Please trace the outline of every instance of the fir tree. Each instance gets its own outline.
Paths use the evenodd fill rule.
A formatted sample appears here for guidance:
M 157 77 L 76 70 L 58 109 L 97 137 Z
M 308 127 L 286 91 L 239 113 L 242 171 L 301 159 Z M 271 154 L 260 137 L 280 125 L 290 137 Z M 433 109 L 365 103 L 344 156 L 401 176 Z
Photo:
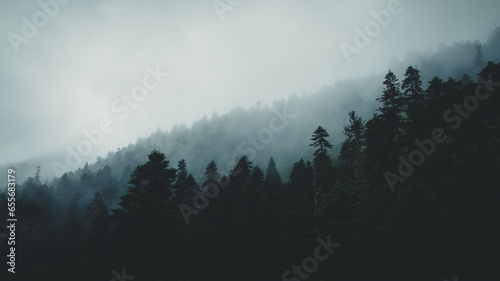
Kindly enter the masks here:
M 271 157 L 268 164 L 266 171 L 266 174 L 264 184 L 266 188 L 266 189 L 273 190 L 279 189 L 281 186 L 282 180 L 281 182 L 281 177 L 276 167 L 276 164 L 273 158 Z

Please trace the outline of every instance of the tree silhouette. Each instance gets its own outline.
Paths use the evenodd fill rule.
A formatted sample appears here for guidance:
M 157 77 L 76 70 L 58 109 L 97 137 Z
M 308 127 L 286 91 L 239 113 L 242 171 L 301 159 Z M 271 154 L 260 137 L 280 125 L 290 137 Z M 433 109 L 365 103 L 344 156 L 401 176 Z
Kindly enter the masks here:
M 326 138 L 330 137 L 329 136 L 329 135 L 325 129 L 320 126 L 318 126 L 318 128 L 314 131 L 311 140 L 314 142 L 308 146 L 312 146 L 318 149 L 314 152 L 314 156 L 326 155 L 326 149 L 328 148 L 332 149 L 332 146 Z
M 267 169 L 266 170 L 266 174 L 265 178 L 264 185 L 267 189 L 271 190 L 280 188 L 282 182 L 281 177 L 277 170 L 275 161 L 274 161 L 273 157 L 271 157 L 268 163 Z

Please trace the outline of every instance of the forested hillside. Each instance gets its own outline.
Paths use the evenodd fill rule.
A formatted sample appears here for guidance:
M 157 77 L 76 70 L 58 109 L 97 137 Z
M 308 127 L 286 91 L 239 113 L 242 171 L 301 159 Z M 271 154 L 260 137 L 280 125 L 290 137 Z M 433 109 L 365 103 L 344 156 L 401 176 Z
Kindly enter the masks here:
M 335 86 L 336 91 L 355 86 L 348 100 L 340 101 L 329 97 L 331 88 L 310 97 L 292 97 L 287 101 L 276 102 L 273 108 L 238 109 L 227 115 L 211 117 L 195 123 L 191 129 L 180 126 L 167 133 L 159 131 L 131 146 L 109 154 L 107 158 L 44 184 L 40 181 L 44 169 L 37 169 L 31 177 L 17 187 L 16 208 L 19 221 L 17 231 L 18 278 L 25 280 L 117 280 L 118 276 L 125 280 L 307 280 L 452 280 L 497 280 L 500 244 L 500 96 L 500 62 L 483 62 L 479 49 L 473 48 L 463 74 L 471 74 L 478 65 L 482 66 L 477 75 L 454 78 L 433 76 L 433 67 L 408 66 L 400 76 L 389 70 L 375 87 L 345 82 Z M 372 103 L 363 103 L 359 97 L 375 92 Z M 7 206 L 7 193 L 1 193 L 0 206 Z M 252 119 L 253 127 L 241 127 L 247 119 Z M 252 151 L 249 137 L 255 137 L 257 142 Z M 3 211 L 0 219 L 8 219 Z M 246 140 L 242 150 L 237 147 Z M 3 251 L 7 243 L 0 243 Z
M 348 111 L 355 110 L 359 116 L 368 119 L 381 104 L 374 99 L 383 91 L 380 81 L 384 78 L 385 73 L 339 81 L 332 85 L 327 85 L 314 94 L 294 94 L 286 100 L 275 101 L 273 105 L 256 105 L 248 109 L 237 108 L 226 114 L 220 115 L 216 113 L 194 123 L 191 127 L 181 124 L 173 128 L 159 129 L 146 138 L 139 138 L 136 143 L 110 152 L 106 156 L 95 159 L 89 157 L 82 159 L 82 167 L 88 161 L 91 172 L 96 173 L 106 165 L 111 166 L 113 177 L 124 184 L 135 166 L 144 162 L 152 149 L 157 149 L 165 153 L 173 164 L 184 158 L 189 164 L 189 169 L 199 184 L 203 181 L 205 162 L 214 160 L 224 174 L 228 173 L 228 163 L 237 161 L 238 157 L 247 154 L 253 162 L 262 166 L 266 165 L 270 155 L 274 156 L 281 174 L 289 175 L 294 161 L 299 157 L 312 161 L 312 149 L 306 149 L 312 127 L 321 124 L 331 135 L 331 142 L 335 144 L 330 155 L 335 159 L 339 151 L 340 143 L 345 139 L 341 129 L 348 122 Z M 436 51 L 418 52 L 411 52 L 401 61 L 394 60 L 390 65 L 390 69 L 398 76 L 404 75 L 407 66 L 411 65 L 420 70 L 425 88 L 435 75 L 445 80 L 451 77 L 459 81 L 464 74 L 474 78 L 488 60 L 500 62 L 500 28 L 490 34 L 488 42 L 458 42 L 451 45 L 441 45 Z M 54 166 L 55 162 L 70 166 L 66 161 L 67 153 L 58 156 L 39 158 L 13 164 L 20 172 L 19 179 L 23 181 L 34 173 L 37 166 L 42 166 L 42 182 L 48 181 L 49 186 L 56 184 L 52 180 L 54 176 L 61 177 L 65 171 Z M 266 135 L 274 118 L 278 118 L 286 113 L 292 116 L 286 118 L 284 129 L 273 131 L 271 136 Z M 76 173 L 78 178 L 82 175 L 81 171 Z

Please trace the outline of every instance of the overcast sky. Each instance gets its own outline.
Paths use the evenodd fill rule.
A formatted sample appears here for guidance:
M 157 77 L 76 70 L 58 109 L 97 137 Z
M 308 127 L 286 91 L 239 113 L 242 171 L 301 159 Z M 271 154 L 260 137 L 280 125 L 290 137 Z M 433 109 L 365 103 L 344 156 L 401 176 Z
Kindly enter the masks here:
M 385 72 L 392 57 L 401 58 L 410 50 L 435 49 L 439 43 L 467 40 L 485 41 L 499 20 L 500 0 L 463 1 L 451 0 L 420 1 L 400 0 L 399 14 L 392 14 L 389 24 L 381 28 L 361 52 L 351 56 L 352 62 L 348 63 L 339 46 L 343 42 L 354 46 L 355 27 L 364 28 L 373 18 L 370 12 L 385 9 L 391 1 L 253 0 L 223 0 L 218 3 L 234 3 L 232 10 L 218 13 L 212 0 L 170 1 L 128 1 L 124 0 L 84 1 L 73 0 L 56 8 L 48 5 L 53 11 L 46 19 L 38 0 L 28 1 L 0 0 L 0 100 L 0 165 L 65 150 L 66 145 L 74 146 L 84 138 L 82 131 L 98 128 L 101 120 L 110 119 L 115 131 L 106 134 L 94 151 L 104 153 L 149 135 L 158 128 L 165 130 L 183 122 L 190 127 L 192 122 L 216 111 L 222 115 L 237 106 L 248 107 L 261 101 L 264 105 L 293 94 L 312 93 L 338 79 Z M 170 74 L 149 91 L 127 116 L 121 99 L 146 80 L 151 89 L 157 82 L 148 78 L 149 68 Z M 36 32 L 28 27 L 36 22 L 40 26 Z

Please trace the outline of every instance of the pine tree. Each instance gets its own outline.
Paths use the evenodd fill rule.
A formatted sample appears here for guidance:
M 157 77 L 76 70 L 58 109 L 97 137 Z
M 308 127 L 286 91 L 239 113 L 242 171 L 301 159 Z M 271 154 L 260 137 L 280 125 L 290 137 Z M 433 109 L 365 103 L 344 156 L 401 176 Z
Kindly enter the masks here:
M 220 174 L 218 173 L 218 169 L 214 161 L 212 161 L 206 166 L 205 173 L 206 180 L 202 185 L 202 189 L 203 187 L 204 192 L 211 192 L 218 195 L 220 191 L 219 181 L 220 179 Z
M 100 195 L 102 199 L 107 206 L 113 207 L 117 207 L 118 197 L 118 188 L 115 180 L 112 175 L 112 169 L 107 165 L 102 168 L 103 169 L 98 170 L 95 176 L 95 180 L 94 181 L 96 186 L 96 190 Z
M 367 131 L 366 137 L 367 141 L 367 165 L 372 167 L 371 172 L 367 176 L 374 187 L 394 188 L 387 179 L 387 172 L 397 169 L 397 163 L 398 156 L 402 154 L 407 147 L 407 133 L 405 130 L 405 122 L 406 118 L 405 109 L 405 99 L 399 87 L 399 83 L 397 77 L 390 70 L 385 77 L 383 91 L 381 97 L 376 99 L 382 103 L 382 106 L 377 110 L 379 113 L 366 123 Z M 382 198 L 378 198 L 379 202 L 386 201 Z
M 188 174 L 187 170 L 187 166 L 185 161 L 186 160 L 182 159 L 178 162 L 177 175 L 177 180 L 183 180 L 187 179 Z
M 401 87 L 403 91 L 403 97 L 405 101 L 406 105 L 406 115 L 407 119 L 404 125 L 404 129 L 408 134 L 406 141 L 407 142 L 415 137 L 416 132 L 418 129 L 411 125 L 413 121 L 419 118 L 424 114 L 423 101 L 424 97 L 423 93 L 422 84 L 420 77 L 419 71 L 413 67 L 409 66 L 406 71 L 404 80 Z
M 372 274 L 358 270 L 364 265 L 373 258 L 369 254 L 369 250 L 366 249 L 369 241 L 370 236 L 360 212 L 360 203 L 355 193 L 355 191 L 340 180 L 339 180 L 326 190 L 322 201 L 319 207 L 318 215 L 320 224 L 321 233 L 329 233 L 333 242 L 337 244 L 338 248 L 333 265 L 333 270 L 337 272 L 337 276 L 348 275 L 348 280 L 368 280 Z M 322 266 L 317 274 L 326 279 L 332 273 L 324 270 Z M 347 246 L 349 250 L 345 251 Z
M 349 125 L 344 127 L 344 134 L 347 138 L 342 144 L 339 158 L 346 161 L 349 167 L 353 168 L 356 167 L 359 169 L 361 168 L 364 162 L 363 150 L 366 143 L 365 122 L 360 117 L 356 115 L 355 111 L 351 111 L 349 114 Z
M 314 131 L 311 139 L 313 143 L 309 145 L 318 148 L 314 153 L 314 180 L 313 184 L 314 188 L 314 213 L 315 221 L 317 221 L 317 214 L 323 191 L 333 182 L 333 178 L 334 170 L 331 164 L 331 161 L 327 154 L 327 148 L 332 148 L 332 146 L 326 138 L 330 136 L 329 135 L 326 130 L 320 126 Z M 316 235 L 319 235 L 318 231 L 318 227 L 316 223 L 315 230 Z
M 318 126 L 318 128 L 314 131 L 311 140 L 314 142 L 308 146 L 311 146 L 317 148 L 313 155 L 317 157 L 321 155 L 326 155 L 327 150 L 325 149 L 329 148 L 332 149 L 332 146 L 326 138 L 330 137 L 329 136 L 329 135 L 325 129 L 320 126 Z
M 281 182 L 281 177 L 276 167 L 276 164 L 273 158 L 274 157 L 271 157 L 268 163 L 267 169 L 266 170 L 266 174 L 264 184 L 265 188 L 269 190 L 275 190 L 280 188 L 281 186 L 282 180 Z
M 174 201 L 178 204 L 182 203 L 186 203 L 192 200 L 193 194 L 194 196 L 192 189 L 195 188 L 197 189 L 198 187 L 194 179 L 191 174 L 188 174 L 187 169 L 187 165 L 184 159 L 181 159 L 178 163 L 177 174 L 176 181 L 173 187 L 174 191 Z
M 119 208 L 114 210 L 113 218 L 116 223 L 115 233 L 117 250 L 125 251 L 118 254 L 124 259 L 122 262 L 133 265 L 138 273 L 145 274 L 142 276 L 155 276 L 153 272 L 159 274 L 166 273 L 166 269 L 160 265 L 167 263 L 178 266 L 183 244 L 178 241 L 178 237 L 175 232 L 176 226 L 185 223 L 180 219 L 177 205 L 171 201 L 173 183 L 176 178 L 176 169 L 170 167 L 165 155 L 154 149 L 148 156 L 148 162 L 137 167 L 130 177 L 128 190 L 126 194 L 120 197 Z M 168 276 L 177 276 L 175 270 Z M 149 234 L 147 239 L 143 238 L 145 233 Z
M 249 260 L 248 224 L 249 213 L 253 211 L 249 207 L 250 181 L 253 169 L 252 163 L 247 156 L 242 156 L 234 167 L 233 171 L 239 171 L 238 173 L 234 172 L 230 184 L 223 193 L 223 201 L 218 203 L 218 206 L 225 206 L 219 209 L 221 215 L 225 214 L 226 236 L 223 244 L 226 258 L 231 257 L 226 261 L 232 270 L 225 271 L 232 277 L 241 276 L 247 280 L 250 273 Z
M 318 149 L 314 153 L 314 181 L 315 197 L 316 205 L 321 193 L 323 188 L 325 188 L 329 183 L 333 182 L 333 168 L 331 164 L 331 161 L 327 154 L 327 149 L 333 147 L 327 139 L 329 135 L 326 130 L 320 126 L 314 131 L 311 139 L 313 143 L 309 145 Z
M 349 114 L 349 125 L 344 127 L 344 134 L 348 137 L 342 144 L 339 159 L 344 160 L 347 166 L 348 176 L 351 187 L 362 203 L 363 209 L 366 209 L 366 205 L 368 202 L 367 186 L 365 176 L 365 155 L 364 150 L 366 146 L 366 132 L 365 123 L 353 110 Z
M 406 108 L 405 99 L 400 89 L 398 80 L 395 74 L 389 70 L 385 77 L 383 92 L 382 96 L 376 100 L 382 102 L 382 106 L 378 110 L 380 113 L 380 117 L 386 129 L 386 136 L 391 144 L 392 145 L 399 142 L 398 139 L 400 139 L 403 133 L 402 129 L 403 121 L 404 121 Z
M 211 161 L 207 166 L 206 168 L 205 175 L 207 177 L 207 181 L 209 180 L 218 181 L 220 177 L 220 175 L 218 172 L 217 166 L 216 165 L 214 161 Z
M 290 187 L 293 189 L 298 190 L 299 188 L 304 186 L 303 181 L 304 176 L 305 164 L 304 160 L 302 158 L 297 162 L 293 164 L 292 169 L 290 176 Z
M 270 249 L 276 246 L 276 235 L 279 230 L 279 226 L 282 220 L 278 216 L 278 210 L 277 206 L 281 203 L 282 198 L 276 198 L 277 190 L 270 189 L 265 187 L 264 172 L 256 165 L 252 171 L 249 181 L 249 191 L 248 189 L 245 217 L 246 233 L 244 234 L 246 238 L 247 250 L 248 255 L 247 260 L 249 268 L 260 268 L 261 275 L 251 269 L 248 273 L 251 280 L 257 280 L 261 276 L 270 271 L 272 267 L 276 265 L 276 255 L 271 253 L 264 255 L 262 253 L 268 253 Z
M 87 241 L 89 250 L 93 252 L 92 255 L 97 255 L 100 253 L 97 251 L 102 251 L 107 248 L 107 245 L 109 241 L 109 215 L 108 210 L 103 201 L 99 193 L 96 193 L 93 199 L 88 208 L 88 224 Z
M 414 105 L 421 100 L 421 96 L 423 92 L 422 88 L 422 84 L 419 71 L 411 66 L 409 66 L 404 74 L 405 78 L 402 83 L 401 87 L 403 91 L 403 96 L 406 102 L 410 105 Z
M 476 53 L 474 59 L 474 69 L 477 73 L 478 72 L 486 65 L 486 62 L 484 60 L 484 58 L 482 50 L 482 45 L 478 44 L 476 46 Z
M 38 166 L 36 168 L 34 180 L 37 185 L 41 185 L 41 168 L 42 167 Z
M 78 204 L 79 196 L 77 193 L 73 198 L 66 213 L 66 218 L 63 225 L 64 229 L 63 237 L 65 246 L 65 248 L 71 250 L 67 253 L 72 254 L 76 254 L 77 249 L 79 245 L 78 245 L 81 239 L 81 234 L 82 226 L 79 218 L 78 209 Z

